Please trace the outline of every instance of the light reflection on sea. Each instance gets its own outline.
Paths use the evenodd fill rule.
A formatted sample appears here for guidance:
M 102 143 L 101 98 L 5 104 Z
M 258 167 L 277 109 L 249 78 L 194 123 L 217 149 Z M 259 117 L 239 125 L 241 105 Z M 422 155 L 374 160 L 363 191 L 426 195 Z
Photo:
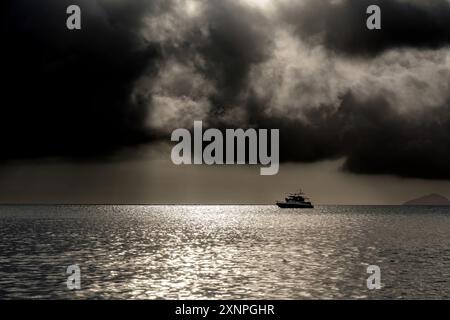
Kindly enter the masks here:
M 20 298 L 171 299 L 270 299 L 337 298 L 450 298 L 450 208 L 422 207 L 321 206 L 312 210 L 279 209 L 274 206 L 0 206 L 0 299 Z M 382 290 L 368 290 L 366 286 L 366 267 L 370 264 L 380 265 L 383 285 Z M 77 263 L 81 268 L 81 290 L 71 291 L 66 288 L 66 267 Z

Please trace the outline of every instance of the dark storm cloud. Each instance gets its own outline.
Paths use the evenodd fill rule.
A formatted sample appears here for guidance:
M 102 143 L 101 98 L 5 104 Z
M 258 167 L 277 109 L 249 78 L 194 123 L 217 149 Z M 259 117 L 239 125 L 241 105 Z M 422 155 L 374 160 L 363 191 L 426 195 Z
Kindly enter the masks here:
M 329 49 L 341 53 L 352 55 L 361 55 L 372 56 L 391 48 L 407 47 L 436 49 L 450 44 L 450 3 L 445 0 L 421 1 L 391 0 L 344 0 L 340 1 L 318 0 L 309 0 L 305 3 L 293 1 L 281 7 L 281 15 L 284 20 L 294 26 L 296 34 L 301 38 L 312 43 L 322 44 Z M 374 31 L 367 29 L 366 22 L 368 15 L 365 10 L 374 3 L 381 8 L 382 29 Z
M 201 73 L 214 82 L 219 91 L 211 97 L 212 104 L 215 108 L 213 112 L 219 112 L 236 104 L 241 97 L 242 92 L 246 91 L 248 84 L 248 76 L 252 66 L 262 62 L 269 57 L 271 45 L 270 31 L 267 20 L 263 15 L 231 2 L 216 0 L 208 2 L 206 14 L 208 20 L 207 25 L 208 36 L 205 42 L 201 43 L 196 52 L 202 55 L 205 64 L 199 67 Z
M 2 14 L 2 105 L 0 111 L 0 141 L 2 158 L 46 156 L 81 156 L 113 151 L 122 146 L 148 140 L 142 129 L 146 111 L 144 107 L 130 101 L 130 94 L 133 88 L 133 82 L 146 70 L 153 69 L 160 55 L 157 44 L 141 42 L 138 32 L 144 15 L 158 14 L 168 8 L 170 1 L 86 1 L 50 0 L 36 1 L 17 0 L 5 2 Z M 74 3 L 82 7 L 82 31 L 69 31 L 66 27 L 66 8 Z
M 403 74 L 385 76 L 396 86 L 389 91 L 371 89 L 377 78 L 400 64 L 405 75 L 434 54 L 422 55 L 417 50 L 442 48 L 449 43 L 450 11 L 447 1 L 343 1 L 293 1 L 279 10 L 284 21 L 278 20 L 280 15 L 270 16 L 237 1 L 213 0 L 202 2 L 196 17 L 187 19 L 180 3 L 165 0 L 93 1 L 46 0 L 40 1 L 9 1 L 1 12 L 2 36 L 2 103 L 0 109 L 1 159 L 47 156 L 96 157 L 132 145 L 151 141 L 160 131 L 148 123 L 170 130 L 180 125 L 180 118 L 188 119 L 192 110 L 206 116 L 202 120 L 214 127 L 226 128 L 241 127 L 280 128 L 282 161 L 311 162 L 327 159 L 346 158 L 345 169 L 358 173 L 387 174 L 425 178 L 450 179 L 450 83 L 427 84 L 427 75 L 409 75 L 412 79 L 406 86 Z M 370 76 L 369 65 L 387 49 L 400 47 L 415 50 L 408 61 L 395 61 L 400 55 L 389 58 L 395 62 L 376 61 L 382 68 L 370 67 L 380 73 L 357 90 L 347 74 L 342 75 L 335 65 L 350 55 L 366 56 L 358 66 L 362 80 Z M 306 51 L 322 44 L 326 47 L 325 59 L 303 52 L 312 64 L 300 66 L 295 73 L 296 62 L 276 51 L 277 31 L 285 32 L 286 26 L 293 26 L 296 39 L 288 38 L 290 42 L 306 43 Z M 393 101 L 401 101 L 414 82 L 417 87 L 410 100 L 422 102 L 424 93 L 438 91 L 439 98 L 410 111 L 401 111 Z M 66 30 L 66 6 L 79 3 L 82 7 L 82 31 Z M 367 5 L 377 3 L 382 7 L 382 30 L 371 32 L 366 30 Z M 436 56 L 433 66 L 445 80 L 446 70 L 445 59 Z M 259 78 L 268 77 L 261 94 L 254 92 L 260 69 Z M 342 92 L 337 104 L 324 102 L 323 97 L 334 99 L 335 92 Z M 271 59 L 275 60 L 276 70 L 264 70 Z M 434 101 L 447 96 L 447 101 L 438 107 Z M 166 115 L 177 102 L 176 116 Z M 291 62 L 290 72 L 276 73 Z M 292 97 L 291 82 L 296 84 L 297 96 Z M 152 91 L 154 82 L 159 85 L 157 94 Z M 182 109 L 187 100 L 193 109 Z M 277 113 L 271 110 L 285 107 L 290 107 Z M 330 50 L 344 55 L 329 55 Z M 153 102 L 158 98 L 158 111 Z M 169 68 L 178 64 L 185 68 Z M 274 99 L 281 91 L 282 99 Z M 154 118 L 148 122 L 149 112 Z
M 324 106 L 306 110 L 304 121 L 277 116 L 267 117 L 258 112 L 256 106 L 250 117 L 250 121 L 258 123 L 263 127 L 280 128 L 280 156 L 283 161 L 304 162 L 312 162 L 325 159 L 345 158 L 344 169 L 354 173 L 369 174 L 389 174 L 407 177 L 412 177 L 430 179 L 450 179 L 450 111 L 450 99 L 445 105 L 427 110 L 422 110 L 410 115 L 401 114 L 383 96 L 375 96 L 365 100 L 360 100 L 351 93 L 347 93 L 338 107 Z M 256 101 L 257 106 L 262 105 L 263 101 Z
M 175 5 L 182 4 L 164 0 L 150 1 L 141 0 L 125 1 L 55 1 L 49 0 L 37 2 L 23 1 L 10 1 L 2 15 L 2 38 L 6 49 L 2 54 L 2 76 L 7 84 L 3 94 L 0 131 L 3 158 L 46 156 L 67 156 L 71 157 L 96 156 L 126 146 L 148 141 L 157 134 L 146 126 L 147 113 L 151 107 L 152 95 L 135 95 L 135 99 L 131 99 L 136 81 L 142 76 L 152 79 L 164 62 L 171 59 L 184 63 L 200 57 L 201 61 L 194 68 L 219 89 L 208 97 L 212 101 L 213 113 L 220 113 L 229 106 L 236 105 L 247 86 L 249 70 L 253 64 L 260 62 L 267 57 L 266 47 L 270 37 L 265 33 L 263 16 L 233 1 L 209 1 L 204 3 L 205 12 L 200 26 L 186 33 L 186 37 L 178 41 L 164 39 L 144 40 L 142 29 L 146 28 L 144 19 L 155 18 L 161 24 L 166 24 L 165 19 L 178 19 Z M 67 16 L 66 7 L 77 3 L 82 9 L 82 31 L 69 31 L 65 26 Z M 145 90 L 150 91 L 152 84 L 147 81 Z M 173 31 L 181 34 L 184 30 Z
M 261 13 L 248 6 L 244 5 L 238 1 L 209 0 L 202 2 L 202 15 L 198 20 L 196 26 L 185 32 L 183 38 L 172 41 L 162 41 L 166 58 L 184 64 L 192 64 L 196 72 L 209 82 L 216 90 L 208 96 L 211 106 L 211 120 L 236 106 L 241 106 L 245 99 L 245 94 L 249 85 L 249 75 L 252 67 L 267 60 L 272 55 L 273 36 L 269 19 Z M 186 26 L 187 30 L 191 26 Z M 186 30 L 180 30 L 181 33 Z

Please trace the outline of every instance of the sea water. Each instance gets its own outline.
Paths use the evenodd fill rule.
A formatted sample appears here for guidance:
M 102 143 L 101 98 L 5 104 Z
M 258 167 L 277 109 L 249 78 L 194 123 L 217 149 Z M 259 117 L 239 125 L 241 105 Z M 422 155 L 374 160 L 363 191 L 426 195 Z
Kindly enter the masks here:
M 280 209 L 275 206 L 36 206 L 0 206 L 0 298 L 75 299 L 81 298 L 104 299 L 245 299 L 394 298 L 450 298 L 450 207 L 360 206 L 319 206 L 314 209 Z M 367 268 L 370 264 L 380 267 L 381 289 L 369 290 L 367 286 Z M 81 290 L 69 290 L 67 268 L 73 264 L 80 267 Z

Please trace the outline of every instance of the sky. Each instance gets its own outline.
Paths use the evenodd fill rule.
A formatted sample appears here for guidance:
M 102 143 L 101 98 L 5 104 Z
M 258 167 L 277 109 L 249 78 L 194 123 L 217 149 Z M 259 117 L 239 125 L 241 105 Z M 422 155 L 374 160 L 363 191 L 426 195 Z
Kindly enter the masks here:
M 0 109 L 0 203 L 271 203 L 301 186 L 316 204 L 396 204 L 434 191 L 450 198 L 450 1 L 392 0 L 388 1 L 350 0 L 88 0 L 16 0 L 2 2 L 1 21 L 3 93 Z M 192 128 L 194 120 L 202 120 L 205 128 L 264 128 L 280 130 L 280 170 L 277 176 L 259 176 L 259 166 L 175 166 L 170 161 L 170 133 L 177 128 Z M 82 30 L 70 31 L 66 28 L 66 8 L 73 3 L 79 5 L 82 13 Z M 366 29 L 366 7 L 377 3 L 381 9 L 382 30 Z

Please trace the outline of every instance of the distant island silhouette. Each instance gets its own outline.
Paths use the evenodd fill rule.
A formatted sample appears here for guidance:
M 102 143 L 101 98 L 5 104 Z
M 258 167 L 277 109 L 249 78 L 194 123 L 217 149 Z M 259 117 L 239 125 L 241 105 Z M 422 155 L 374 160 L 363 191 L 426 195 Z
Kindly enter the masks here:
M 425 196 L 408 201 L 403 204 L 404 205 L 427 205 L 446 206 L 450 206 L 450 200 L 443 196 L 439 194 L 434 193 Z

